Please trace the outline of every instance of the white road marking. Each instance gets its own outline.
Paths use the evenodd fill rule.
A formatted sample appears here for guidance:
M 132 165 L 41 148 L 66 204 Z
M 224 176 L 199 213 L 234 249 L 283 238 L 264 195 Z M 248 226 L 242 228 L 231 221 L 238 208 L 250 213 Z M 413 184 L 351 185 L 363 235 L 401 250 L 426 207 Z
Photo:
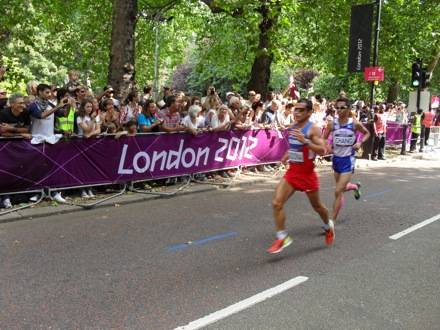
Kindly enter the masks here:
M 240 311 L 250 307 L 258 303 L 285 291 L 291 288 L 308 280 L 308 278 L 303 276 L 298 276 L 277 286 L 262 292 L 244 300 L 218 311 L 197 320 L 190 322 L 188 325 L 176 328 L 173 330 L 196 330 L 220 320 Z
M 395 240 L 396 240 L 410 233 L 427 225 L 439 219 L 440 219 L 440 214 L 429 219 L 425 220 L 420 223 L 409 228 L 399 233 L 393 235 L 388 238 Z

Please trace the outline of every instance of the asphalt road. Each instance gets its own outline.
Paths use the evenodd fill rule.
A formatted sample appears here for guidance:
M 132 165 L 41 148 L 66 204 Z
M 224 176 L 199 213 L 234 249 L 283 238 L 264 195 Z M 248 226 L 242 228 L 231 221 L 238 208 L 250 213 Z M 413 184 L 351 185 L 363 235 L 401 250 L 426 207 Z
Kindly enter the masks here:
M 319 217 L 314 213 L 303 194 L 295 194 L 286 206 L 288 225 L 294 243 L 279 254 L 271 256 L 265 252 L 275 237 L 270 204 L 277 179 L 262 183 L 122 206 L 1 224 L 0 229 L 0 307 L 0 329 L 195 329 L 197 324 L 210 329 L 440 329 L 440 251 L 438 240 L 440 229 L 439 184 L 440 164 L 438 160 L 398 163 L 381 168 L 363 168 L 355 173 L 354 180 L 363 182 L 361 201 L 355 201 L 351 192 L 346 194 L 346 202 L 336 224 L 336 238 L 333 245 L 326 247 Z M 324 203 L 330 207 L 334 188 L 332 173 L 323 171 L 320 176 Z M 389 238 L 428 219 L 430 223 L 397 239 Z M 276 295 L 271 290 L 276 287 L 281 290 Z M 296 279 L 301 283 L 289 286 Z

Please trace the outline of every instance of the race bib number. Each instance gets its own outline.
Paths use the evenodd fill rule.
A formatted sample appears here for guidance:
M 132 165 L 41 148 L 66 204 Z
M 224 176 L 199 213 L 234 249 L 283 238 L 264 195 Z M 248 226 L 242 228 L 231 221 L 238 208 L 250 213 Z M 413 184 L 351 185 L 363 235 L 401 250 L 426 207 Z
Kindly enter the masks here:
M 291 162 L 298 163 L 304 163 L 304 156 L 303 152 L 296 151 L 290 150 L 288 152 L 289 157 L 289 161 Z

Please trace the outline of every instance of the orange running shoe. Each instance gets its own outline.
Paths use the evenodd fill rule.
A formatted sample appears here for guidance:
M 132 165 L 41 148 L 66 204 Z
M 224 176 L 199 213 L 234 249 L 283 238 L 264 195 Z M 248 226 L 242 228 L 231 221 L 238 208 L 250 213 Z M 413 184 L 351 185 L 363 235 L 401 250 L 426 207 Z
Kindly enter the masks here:
M 325 241 L 327 245 L 329 245 L 333 243 L 335 236 L 334 228 L 334 224 L 332 220 L 329 220 L 329 224 L 330 228 L 329 230 L 325 230 Z
M 280 252 L 286 247 L 292 244 L 293 241 L 291 237 L 289 235 L 282 239 L 276 239 L 272 247 L 271 247 L 266 251 L 269 253 L 276 253 Z

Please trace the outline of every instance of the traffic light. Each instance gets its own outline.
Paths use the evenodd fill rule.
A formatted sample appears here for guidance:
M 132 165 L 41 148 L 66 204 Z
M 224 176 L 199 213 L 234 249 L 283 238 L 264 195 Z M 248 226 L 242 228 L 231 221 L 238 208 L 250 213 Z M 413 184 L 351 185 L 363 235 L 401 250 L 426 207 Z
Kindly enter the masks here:
M 421 87 L 422 89 L 427 88 L 429 88 L 431 76 L 431 72 L 429 72 L 428 73 L 427 68 L 423 68 L 421 78 Z
M 422 63 L 421 59 L 417 59 L 417 61 L 416 62 L 412 64 L 412 71 L 411 86 L 415 88 L 417 88 L 421 85 L 422 71 Z

